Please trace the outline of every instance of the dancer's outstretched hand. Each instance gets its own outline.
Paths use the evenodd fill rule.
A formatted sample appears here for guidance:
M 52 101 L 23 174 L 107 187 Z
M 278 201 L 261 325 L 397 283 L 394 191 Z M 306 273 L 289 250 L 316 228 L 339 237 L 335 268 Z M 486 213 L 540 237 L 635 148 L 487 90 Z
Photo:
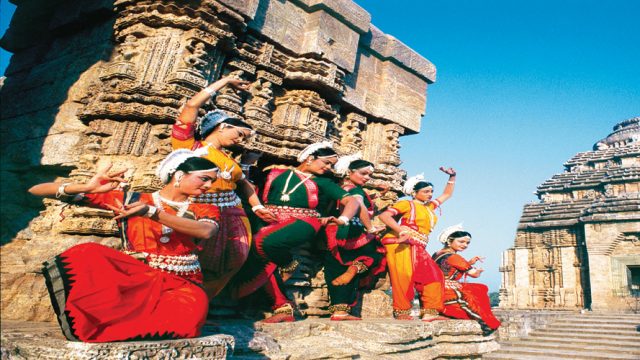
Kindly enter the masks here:
M 249 81 L 233 78 L 235 77 L 227 77 L 227 85 L 228 85 L 237 90 L 248 91 L 250 83 Z
M 456 171 L 452 168 L 450 168 L 440 167 L 439 170 L 450 176 L 456 176 Z

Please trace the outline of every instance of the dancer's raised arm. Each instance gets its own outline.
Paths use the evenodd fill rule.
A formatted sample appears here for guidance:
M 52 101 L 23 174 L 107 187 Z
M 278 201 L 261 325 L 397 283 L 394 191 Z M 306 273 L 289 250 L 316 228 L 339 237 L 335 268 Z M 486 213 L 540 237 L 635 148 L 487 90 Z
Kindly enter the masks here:
M 229 85 L 236 89 L 246 91 L 248 88 L 249 82 L 244 80 L 240 80 L 230 76 L 226 76 L 210 84 L 204 88 L 185 103 L 180 114 L 177 119 L 177 125 L 184 127 L 196 121 L 198 114 L 198 110 L 213 96 L 221 89 L 226 86 Z

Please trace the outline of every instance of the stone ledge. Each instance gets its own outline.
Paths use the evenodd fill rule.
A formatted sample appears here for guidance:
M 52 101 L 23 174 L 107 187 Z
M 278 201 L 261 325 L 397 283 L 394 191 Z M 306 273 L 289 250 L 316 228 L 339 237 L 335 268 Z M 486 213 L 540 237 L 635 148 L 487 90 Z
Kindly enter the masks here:
M 191 339 L 156 341 L 141 341 L 102 343 L 93 343 L 71 342 L 64 339 L 57 324 L 49 323 L 2 321 L 2 339 L 1 359 L 66 359 L 70 360 L 81 359 L 150 359 L 225 359 L 233 350 L 235 343 L 234 337 L 227 335 L 212 335 Z
M 2 359 L 212 359 L 222 359 L 228 356 L 235 359 L 321 359 L 334 358 L 389 359 L 476 358 L 500 348 L 493 335 L 484 337 L 476 321 L 454 320 L 425 323 L 418 321 L 397 321 L 389 319 L 370 319 L 352 322 L 333 322 L 326 319 L 309 319 L 292 323 L 266 324 L 245 320 L 220 320 L 215 324 L 207 324 L 204 329 L 205 336 L 194 339 L 91 344 L 65 341 L 56 323 L 2 321 Z M 205 335 L 214 333 L 219 335 Z
M 497 350 L 499 346 L 493 336 L 483 336 L 478 323 L 474 321 L 453 320 L 428 323 L 417 321 L 399 321 L 388 319 L 366 319 L 362 321 L 342 322 L 334 322 L 327 319 L 308 319 L 300 322 L 275 324 L 254 324 L 257 330 L 273 337 L 280 346 L 282 355 L 290 360 L 301 359 L 350 358 L 367 359 L 430 359 L 443 357 L 464 358 L 477 358 L 486 353 Z

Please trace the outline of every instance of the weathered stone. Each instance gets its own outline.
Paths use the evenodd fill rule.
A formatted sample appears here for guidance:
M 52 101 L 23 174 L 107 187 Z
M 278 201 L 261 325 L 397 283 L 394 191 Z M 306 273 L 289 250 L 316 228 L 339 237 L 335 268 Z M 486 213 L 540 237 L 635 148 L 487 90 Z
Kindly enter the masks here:
M 577 309 L 586 308 L 605 311 L 632 311 L 640 290 L 638 282 L 640 261 L 640 118 L 636 117 L 622 122 L 614 127 L 613 133 L 595 144 L 592 151 L 580 153 L 565 163 L 565 172 L 554 176 L 538 187 L 537 194 L 541 202 L 525 205 L 516 236 L 515 246 L 504 253 L 500 270 L 503 274 L 500 302 L 500 308 L 544 308 Z
M 309 319 L 301 322 L 274 324 L 256 324 L 256 329 L 273 337 L 281 347 L 281 352 L 287 355 L 288 359 L 360 358 L 365 359 L 429 359 L 445 357 L 450 358 L 476 358 L 485 353 L 497 350 L 498 346 L 492 336 L 484 337 L 477 322 L 456 320 L 427 323 L 419 321 L 369 320 L 345 322 L 330 321 L 326 319 Z
M 93 343 L 71 342 L 64 339 L 58 327 L 53 323 L 3 322 L 2 327 L 2 359 L 67 359 L 71 360 L 90 359 L 103 359 L 107 360 L 126 359 L 224 359 L 233 352 L 234 338 L 228 335 L 212 335 L 191 339 L 156 341 L 141 341 L 102 343 Z
M 498 349 L 494 336 L 483 336 L 478 323 L 474 321 L 455 320 L 426 323 L 420 321 L 366 320 L 355 322 L 338 322 L 314 319 L 280 324 L 266 324 L 235 320 L 223 320 L 205 326 L 202 337 L 193 339 L 92 344 L 66 341 L 56 325 L 52 323 L 22 322 L 7 321 L 2 323 L 2 359 L 217 359 L 228 357 L 239 359 L 267 358 L 276 360 L 349 358 L 368 359 L 421 359 L 450 358 L 465 359 L 478 358 L 485 354 Z

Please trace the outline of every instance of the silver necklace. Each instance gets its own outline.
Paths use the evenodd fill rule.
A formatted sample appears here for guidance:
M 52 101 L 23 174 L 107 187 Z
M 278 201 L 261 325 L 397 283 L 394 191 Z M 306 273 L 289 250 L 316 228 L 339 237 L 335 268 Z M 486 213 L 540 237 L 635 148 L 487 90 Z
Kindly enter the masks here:
M 294 186 L 291 190 L 287 191 L 288 187 L 289 187 L 289 183 L 293 175 L 298 170 L 292 170 L 289 175 L 285 183 L 283 190 L 282 189 L 280 200 L 284 202 L 289 202 L 290 200 L 290 196 L 294 191 L 308 180 L 314 175 L 310 174 L 307 176 L 300 182 Z
M 164 203 L 172 207 L 177 209 L 176 216 L 181 217 L 185 214 L 190 204 L 189 200 L 182 202 L 178 202 L 163 198 L 159 193 L 159 191 L 152 193 L 153 203 L 159 210 L 165 211 L 163 204 Z M 165 244 L 170 241 L 170 235 L 173 231 L 173 229 L 163 224 L 162 225 L 162 235 L 159 240 L 161 243 Z

